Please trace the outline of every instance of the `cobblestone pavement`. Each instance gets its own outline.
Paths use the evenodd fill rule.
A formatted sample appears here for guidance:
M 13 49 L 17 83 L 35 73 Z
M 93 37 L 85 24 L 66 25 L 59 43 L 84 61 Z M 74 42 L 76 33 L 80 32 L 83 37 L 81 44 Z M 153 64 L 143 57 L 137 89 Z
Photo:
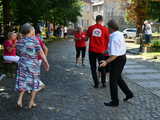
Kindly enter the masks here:
M 49 43 L 49 49 L 50 51 L 49 56 L 49 60 L 51 67 L 51 69 L 49 73 L 42 72 L 42 80 L 47 84 L 47 89 L 43 91 L 38 95 L 37 99 L 38 107 L 31 110 L 25 108 L 21 110 L 16 110 L 15 106 L 17 95 L 13 90 L 14 88 L 15 79 L 9 79 L 1 81 L 0 86 L 1 86 L 0 93 L 0 120 L 160 120 L 160 99 L 159 95 L 160 85 L 160 76 L 159 71 L 151 66 L 149 67 L 141 61 L 136 61 L 133 56 L 129 55 L 129 59 L 124 72 L 124 76 L 128 82 L 129 85 L 135 94 L 135 98 L 127 103 L 121 102 L 124 96 L 120 91 L 120 106 L 117 108 L 112 108 L 103 106 L 104 101 L 110 101 L 109 86 L 105 89 L 100 88 L 96 91 L 93 87 L 91 76 L 88 63 L 88 58 L 86 61 L 86 67 L 75 67 L 74 56 L 75 54 L 73 41 L 69 40 L 67 41 L 57 41 L 53 43 Z M 26 94 L 25 100 L 25 105 L 28 105 L 27 101 L 30 96 Z

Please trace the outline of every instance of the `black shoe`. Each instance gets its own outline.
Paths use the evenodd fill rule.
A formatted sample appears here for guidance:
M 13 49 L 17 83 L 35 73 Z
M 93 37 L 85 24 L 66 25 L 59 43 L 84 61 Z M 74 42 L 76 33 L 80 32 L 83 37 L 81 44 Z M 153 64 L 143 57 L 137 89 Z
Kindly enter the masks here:
M 126 98 L 122 100 L 125 102 L 129 101 L 128 100 L 133 98 L 135 96 L 132 94 L 127 96 L 126 97 Z
M 97 88 L 95 89 L 99 88 L 99 85 L 94 85 L 94 88 Z
M 114 107 L 118 107 L 119 106 L 119 102 L 114 102 L 112 101 L 108 103 L 105 102 L 104 104 L 105 106 Z

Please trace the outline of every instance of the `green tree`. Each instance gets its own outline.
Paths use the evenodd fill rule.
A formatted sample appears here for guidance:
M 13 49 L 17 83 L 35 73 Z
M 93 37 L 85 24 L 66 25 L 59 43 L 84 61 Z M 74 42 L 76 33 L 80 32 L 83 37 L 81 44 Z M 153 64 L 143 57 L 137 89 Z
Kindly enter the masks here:
M 5 37 L 6 37 L 11 28 L 11 0 L 1 0 L 1 3 L 3 7 L 3 19 L 4 33 Z
M 22 0 L 24 1 L 20 0 L 12 0 L 13 18 L 15 23 L 19 24 L 23 24 L 23 23 L 28 22 L 37 23 L 39 20 L 43 19 L 44 14 L 46 13 L 46 9 L 48 8 L 49 2 L 48 0 Z
M 42 20 L 46 21 L 50 21 L 55 23 L 56 24 L 66 24 L 70 21 L 72 22 L 76 22 L 77 18 L 80 14 L 80 9 L 81 7 L 79 3 L 79 0 L 42 0 L 23 0 L 23 3 L 22 0 L 12 0 L 12 4 L 14 20 L 17 24 L 22 24 L 26 22 L 29 22 L 36 23 Z
M 138 32 L 142 32 L 142 26 L 144 22 L 144 20 L 148 19 L 149 21 L 150 19 L 153 20 L 160 22 L 160 10 L 159 12 L 160 1 L 158 0 L 131 0 L 130 6 L 129 6 L 127 14 L 127 19 L 131 22 L 135 23 L 138 29 Z
M 81 4 L 80 0 L 59 0 L 61 1 L 57 0 L 51 0 L 51 7 L 46 14 L 47 16 L 47 20 L 53 22 L 55 24 L 61 24 L 65 25 L 69 23 L 67 22 L 73 22 L 74 24 L 77 20 L 77 17 L 81 15 Z
M 156 21 L 160 22 L 160 12 L 159 8 L 160 4 L 160 1 L 150 1 L 149 6 L 149 15 L 151 19 Z
M 75 22 L 77 21 L 77 17 L 81 15 L 80 13 L 81 11 L 81 0 L 22 0 L 0 0 L 1 7 L 0 9 L 0 13 L 1 15 L 0 20 L 3 20 L 4 28 L 4 33 L 6 37 L 7 33 L 11 30 L 11 27 L 12 23 L 19 25 L 24 23 L 27 22 L 31 22 L 35 24 L 39 22 L 40 21 L 46 21 L 52 22 L 56 24 L 60 24 L 65 25 L 69 23 L 70 22 Z
M 135 23 L 138 30 L 138 33 L 142 33 L 142 26 L 144 22 L 144 20 L 149 18 L 149 14 L 148 13 L 149 9 L 148 8 L 148 4 L 150 0 L 131 0 L 130 5 L 128 8 L 127 12 L 127 16 L 126 16 L 128 21 Z

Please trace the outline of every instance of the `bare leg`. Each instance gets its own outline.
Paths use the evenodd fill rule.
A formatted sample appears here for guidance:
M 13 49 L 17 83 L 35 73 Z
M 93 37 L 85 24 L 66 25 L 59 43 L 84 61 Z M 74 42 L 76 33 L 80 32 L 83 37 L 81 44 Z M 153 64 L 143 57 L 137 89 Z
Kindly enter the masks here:
M 36 98 L 37 91 L 33 91 L 31 95 L 31 98 L 29 104 L 29 109 L 33 108 L 31 107 L 36 107 L 35 100 L 35 96 Z
M 25 92 L 23 91 L 21 91 L 19 95 L 18 102 L 17 100 L 17 105 L 20 107 L 22 107 L 23 97 Z

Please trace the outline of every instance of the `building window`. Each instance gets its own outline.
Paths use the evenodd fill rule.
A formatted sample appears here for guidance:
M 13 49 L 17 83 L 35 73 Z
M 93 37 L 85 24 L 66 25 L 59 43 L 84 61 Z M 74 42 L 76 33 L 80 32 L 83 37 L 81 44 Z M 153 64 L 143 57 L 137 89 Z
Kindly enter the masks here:
M 97 12 L 98 11 L 98 7 L 96 6 L 94 6 L 93 9 L 94 12 Z

